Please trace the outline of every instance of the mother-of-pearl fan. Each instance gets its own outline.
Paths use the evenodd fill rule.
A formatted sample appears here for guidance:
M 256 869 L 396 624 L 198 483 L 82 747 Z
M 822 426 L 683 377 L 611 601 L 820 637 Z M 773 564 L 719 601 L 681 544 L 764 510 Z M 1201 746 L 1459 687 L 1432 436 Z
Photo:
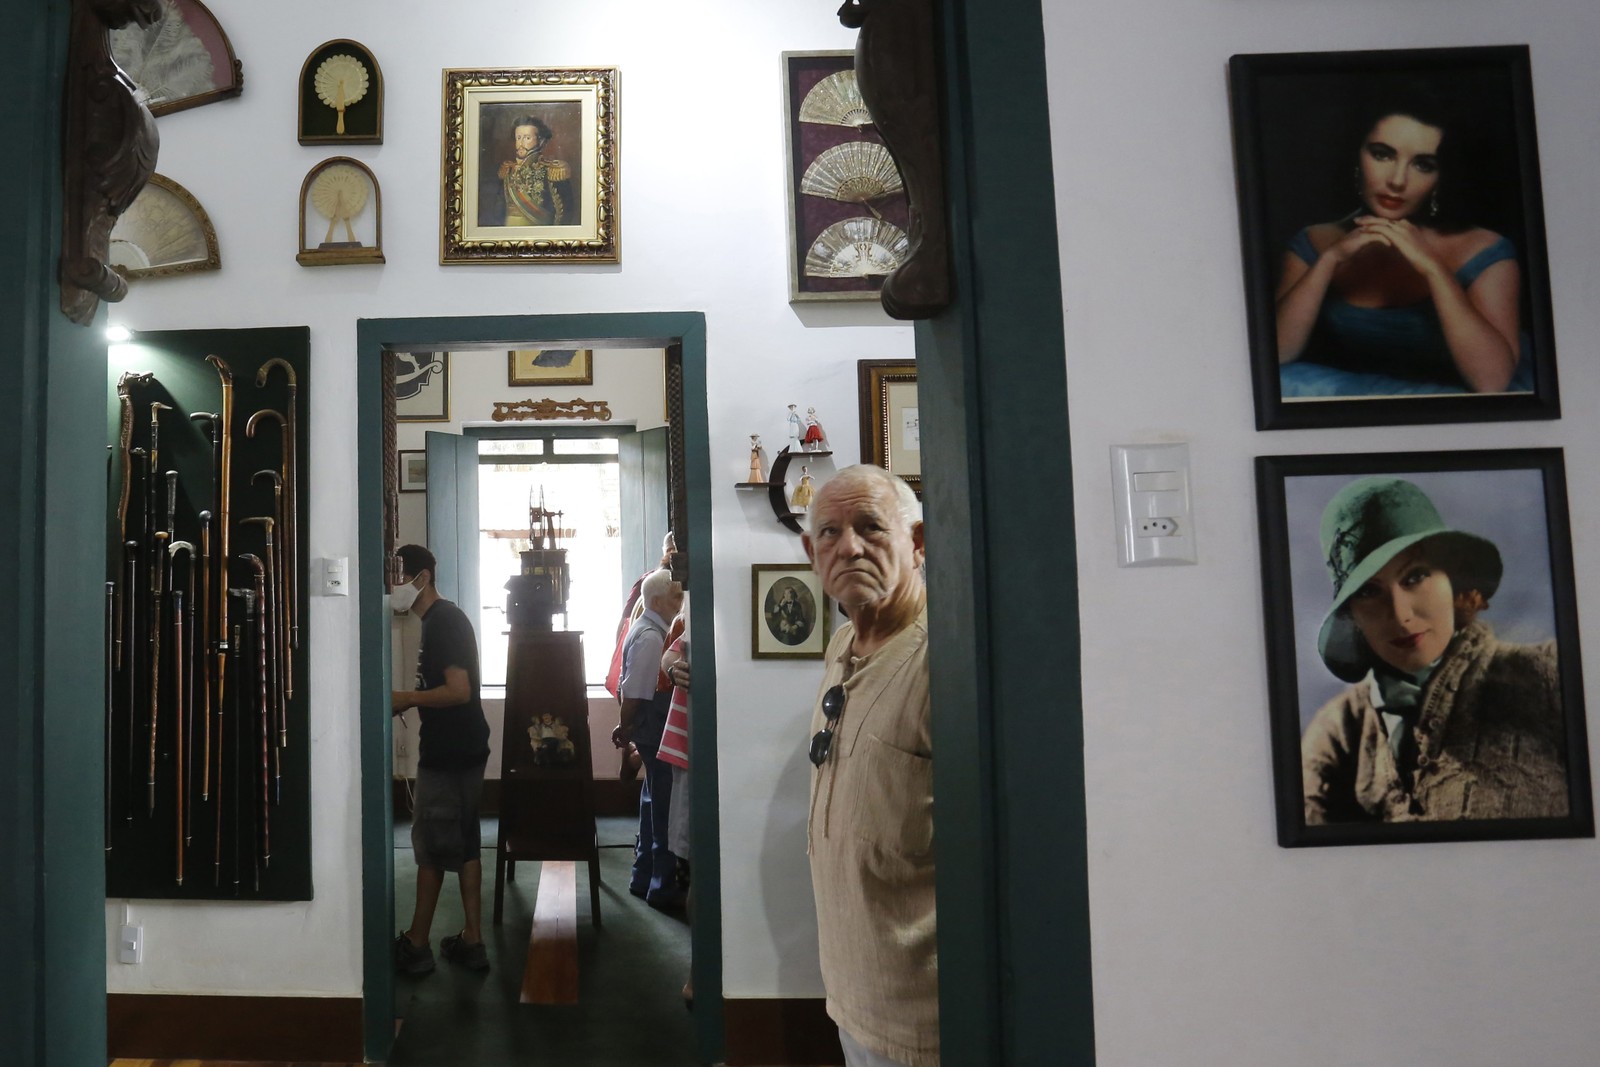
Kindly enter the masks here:
M 799 121 L 851 127 L 858 127 L 871 124 L 873 120 L 863 100 L 854 69 L 847 69 L 827 76 L 812 87 L 802 102 L 799 114 Z
M 804 273 L 810 277 L 839 278 L 855 278 L 888 274 L 899 266 L 909 252 L 909 238 L 900 228 L 884 220 L 861 216 L 849 218 L 830 225 L 817 238 L 806 255 Z
M 873 142 L 861 141 L 837 145 L 822 152 L 806 170 L 801 180 L 801 192 L 843 202 L 863 203 L 903 190 L 903 182 L 889 151 L 883 146 Z
M 111 234 L 114 264 L 118 266 L 140 268 L 206 260 L 208 252 L 204 231 L 193 211 L 169 190 L 150 183 L 139 194 L 130 209 L 119 216 Z

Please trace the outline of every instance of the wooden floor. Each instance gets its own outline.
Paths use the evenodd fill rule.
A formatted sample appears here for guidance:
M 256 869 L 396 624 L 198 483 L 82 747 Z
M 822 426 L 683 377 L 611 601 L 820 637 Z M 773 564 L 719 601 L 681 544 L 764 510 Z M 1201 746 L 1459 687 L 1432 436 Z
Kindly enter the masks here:
M 358 1064 L 317 1064 L 302 1062 L 291 1063 L 256 1061 L 234 1061 L 183 1059 L 140 1059 L 122 1058 L 109 1061 L 109 1067 L 363 1067 Z

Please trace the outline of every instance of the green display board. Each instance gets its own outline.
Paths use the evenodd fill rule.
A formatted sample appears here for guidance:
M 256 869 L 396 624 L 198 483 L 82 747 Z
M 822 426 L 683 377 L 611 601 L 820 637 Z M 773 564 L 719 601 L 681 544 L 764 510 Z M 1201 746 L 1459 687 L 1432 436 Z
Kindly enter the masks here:
M 145 332 L 111 348 L 107 383 L 108 525 L 106 560 L 108 638 L 106 893 L 115 898 L 301 900 L 312 898 L 307 663 L 312 635 L 306 620 L 307 437 L 309 330 L 303 326 L 258 329 Z M 226 467 L 226 539 L 221 518 Z M 181 541 L 193 551 L 169 551 Z

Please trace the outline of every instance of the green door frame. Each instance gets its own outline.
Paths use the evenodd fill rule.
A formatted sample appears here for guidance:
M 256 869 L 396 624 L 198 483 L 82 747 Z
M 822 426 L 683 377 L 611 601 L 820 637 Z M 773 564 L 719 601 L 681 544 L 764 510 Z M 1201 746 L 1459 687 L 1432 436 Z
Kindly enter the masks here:
M 953 1064 L 1090 1066 L 1094 1060 L 1079 624 L 1063 313 L 1040 0 L 944 0 L 940 8 L 945 152 L 957 301 L 934 321 L 917 324 L 916 339 L 926 467 L 940 476 L 925 481 L 931 648 L 936 817 L 940 855 L 974 860 L 938 865 L 940 972 L 960 979 L 941 984 L 942 1060 Z
M 390 783 L 391 726 L 385 669 L 389 632 L 383 604 L 383 513 L 382 352 L 385 347 L 430 350 L 532 337 L 579 339 L 606 348 L 664 348 L 673 343 L 682 345 L 690 575 L 697 600 L 714 604 L 705 317 L 699 312 L 360 319 L 357 328 L 359 581 L 357 587 L 360 646 L 364 1017 L 366 1058 L 384 1060 L 394 1040 L 392 938 L 395 927 L 392 855 L 393 817 Z M 722 923 L 713 612 L 692 619 L 697 665 L 703 660 L 709 685 L 697 685 L 691 757 L 696 767 L 709 769 L 693 777 L 692 835 L 706 846 L 696 851 L 696 922 L 692 925 L 694 986 L 706 994 L 695 998 L 695 1027 L 702 1056 L 711 1063 L 722 1058 Z
M 0 430 L 0 557 L 7 565 L 8 584 L 0 609 L 0 805 L 6 811 L 0 905 L 12 932 L 10 957 L 0 973 L 0 1025 L 7 1063 L 103 1066 L 106 1052 L 103 788 L 103 634 L 105 494 L 91 487 L 104 485 L 108 473 L 102 430 L 107 367 L 103 312 L 89 328 L 72 325 L 57 310 L 56 265 L 60 257 L 62 93 L 69 11 L 64 0 L 48 0 L 15 9 L 0 40 L 0 82 L 9 106 L 0 113 L 0 136 L 12 151 L 0 172 L 0 191 L 14 210 L 0 214 L 0 351 L 6 352 L 8 409 Z

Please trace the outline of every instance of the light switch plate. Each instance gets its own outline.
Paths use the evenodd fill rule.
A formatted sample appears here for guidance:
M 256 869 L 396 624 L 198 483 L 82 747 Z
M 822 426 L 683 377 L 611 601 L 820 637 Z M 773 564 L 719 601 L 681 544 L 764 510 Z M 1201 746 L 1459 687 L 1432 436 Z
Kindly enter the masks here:
M 1111 448 L 1114 506 L 1119 564 L 1124 567 L 1193 564 L 1197 562 L 1192 515 L 1188 445 L 1181 443 L 1141 445 L 1118 445 Z
M 325 596 L 349 596 L 348 565 L 348 557 L 322 559 L 319 592 Z

